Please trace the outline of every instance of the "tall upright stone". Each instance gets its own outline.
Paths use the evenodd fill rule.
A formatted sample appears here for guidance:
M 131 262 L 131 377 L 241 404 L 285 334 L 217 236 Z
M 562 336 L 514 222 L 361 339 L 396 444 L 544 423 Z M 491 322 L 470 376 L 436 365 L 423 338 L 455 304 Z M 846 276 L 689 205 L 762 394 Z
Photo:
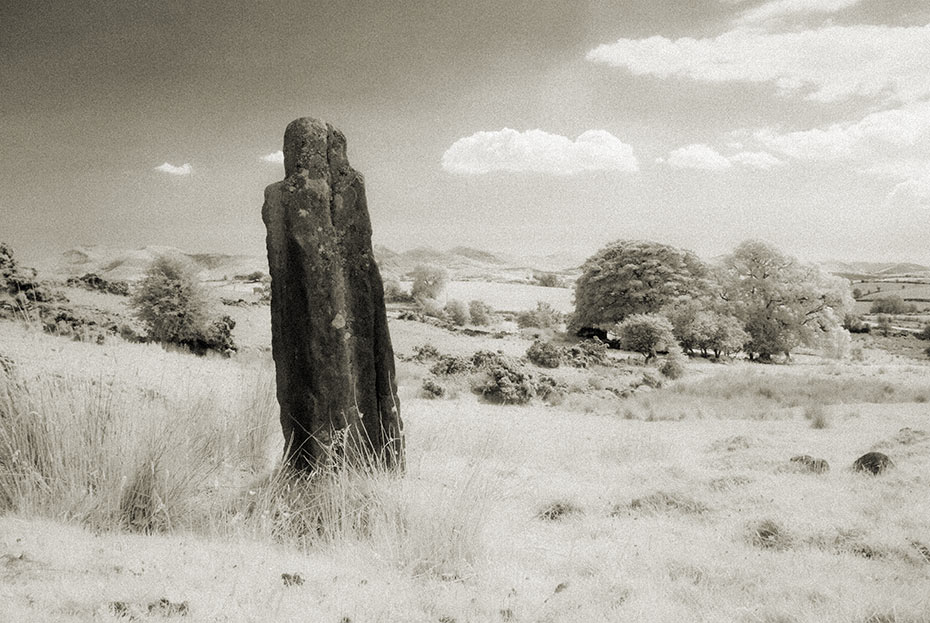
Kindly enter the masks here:
M 300 470 L 311 471 L 338 440 L 337 447 L 362 448 L 364 454 L 380 458 L 389 467 L 403 467 L 404 445 L 392 346 L 386 318 L 382 280 L 372 252 L 370 223 L 363 177 L 348 164 L 345 135 L 328 124 L 312 118 L 301 118 L 289 123 L 284 136 L 285 180 L 267 186 L 262 214 L 267 231 L 267 248 L 271 278 L 272 347 L 276 369 L 277 395 L 289 463 Z

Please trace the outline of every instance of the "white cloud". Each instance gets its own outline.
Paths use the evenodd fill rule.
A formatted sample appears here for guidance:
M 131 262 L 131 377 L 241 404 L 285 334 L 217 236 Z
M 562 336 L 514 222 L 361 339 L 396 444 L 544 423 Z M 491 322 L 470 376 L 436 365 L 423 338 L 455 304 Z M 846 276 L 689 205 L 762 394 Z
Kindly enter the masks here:
M 284 155 L 282 150 L 278 150 L 278 151 L 270 153 L 260 157 L 260 160 L 271 163 L 283 164 L 284 160 Z
M 154 168 L 155 170 L 173 175 L 184 176 L 192 174 L 192 164 L 186 163 L 180 166 L 173 165 L 167 162 L 166 162 Z
M 732 163 L 713 148 L 704 144 L 693 144 L 671 151 L 666 161 L 672 168 L 688 168 L 708 170 L 725 170 L 732 167 Z
M 624 143 L 607 131 L 599 130 L 586 131 L 574 140 L 537 129 L 523 132 L 505 128 L 499 131 L 482 131 L 457 140 L 442 156 L 442 168 L 448 172 L 463 175 L 485 174 L 496 171 L 544 173 L 562 175 L 571 175 L 588 171 L 615 171 L 634 172 L 638 170 L 638 161 L 631 146 Z
M 772 0 L 761 5 L 745 11 L 736 21 L 740 23 L 760 23 L 796 15 L 833 13 L 854 6 L 863 0 Z
M 761 129 L 752 133 L 752 137 L 765 148 L 788 157 L 806 162 L 836 163 L 853 168 L 871 176 L 889 180 L 895 184 L 887 198 L 897 204 L 906 199 L 930 206 L 930 102 L 925 101 L 904 106 L 900 108 L 870 113 L 855 122 L 835 123 L 827 126 L 805 130 L 781 133 L 770 129 Z M 740 131 L 735 133 L 741 136 L 746 133 Z
M 894 27 L 875 25 L 830 26 L 814 30 L 774 33 L 752 28 L 737 28 L 713 38 L 702 39 L 684 38 L 673 40 L 659 36 L 642 39 L 621 39 L 614 43 L 601 45 L 586 54 L 589 61 L 627 68 L 635 75 L 649 75 L 661 78 L 682 77 L 705 82 L 735 82 L 772 83 L 786 93 L 806 91 L 809 99 L 825 102 L 844 100 L 856 96 L 892 96 L 901 101 L 910 102 L 930 94 L 930 73 L 926 67 L 930 52 L 930 25 L 915 27 Z
M 749 168 L 760 170 L 768 170 L 786 164 L 782 160 L 766 152 L 759 151 L 753 152 L 745 151 L 729 156 L 730 161 L 735 164 L 739 164 Z
M 726 157 L 708 144 L 691 144 L 671 151 L 667 159 L 656 159 L 658 163 L 667 162 L 670 167 L 681 169 L 686 168 L 719 171 L 731 169 L 734 165 L 740 165 L 752 169 L 767 170 L 785 163 L 767 152 L 752 152 L 744 151 Z
M 752 136 L 768 149 L 799 159 L 824 161 L 839 160 L 850 160 L 877 161 L 881 159 L 901 159 L 914 158 L 915 152 L 930 155 L 930 102 L 920 102 L 899 108 L 871 113 L 856 122 L 837 123 L 821 128 L 782 133 L 768 129 L 756 130 Z

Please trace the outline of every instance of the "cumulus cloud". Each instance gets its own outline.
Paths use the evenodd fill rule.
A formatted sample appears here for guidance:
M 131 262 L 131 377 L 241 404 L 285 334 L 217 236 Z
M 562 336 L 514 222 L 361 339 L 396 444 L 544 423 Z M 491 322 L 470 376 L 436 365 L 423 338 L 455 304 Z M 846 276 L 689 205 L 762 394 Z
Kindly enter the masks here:
M 687 168 L 714 171 L 721 171 L 730 169 L 737 165 L 752 169 L 765 170 L 784 164 L 782 160 L 766 152 L 754 152 L 744 151 L 728 156 L 723 155 L 714 148 L 705 144 L 692 144 L 671 151 L 667 159 L 659 159 L 658 162 L 665 162 L 671 167 L 680 169 Z
M 772 129 L 761 129 L 750 133 L 751 137 L 766 149 L 803 162 L 836 163 L 855 168 L 865 174 L 889 180 L 896 183 L 888 197 L 897 202 L 905 198 L 915 200 L 922 205 L 930 205 L 930 102 L 924 101 L 907 105 L 900 108 L 873 112 L 856 121 L 836 123 L 799 131 L 779 132 Z
M 173 165 L 167 162 L 166 162 L 154 168 L 155 170 L 172 175 L 184 176 L 192 174 L 192 164 L 186 163 L 180 166 Z
M 693 144 L 671 151 L 666 161 L 672 168 L 688 168 L 708 170 L 725 170 L 732 167 L 732 163 L 713 148 L 705 144 Z
M 893 27 L 878 25 L 855 25 L 851 26 L 829 26 L 818 29 L 776 33 L 754 28 L 739 27 L 713 38 L 698 39 L 690 38 L 670 39 L 659 36 L 642 39 L 621 39 L 614 43 L 602 45 L 590 51 L 586 58 L 590 61 L 628 69 L 635 75 L 649 75 L 661 78 L 679 77 L 706 82 L 737 82 L 772 83 L 786 93 L 805 91 L 808 99 L 824 102 L 842 101 L 857 96 L 889 96 L 904 102 L 914 101 L 930 94 L 930 72 L 926 68 L 926 59 L 930 57 L 930 25 L 915 27 Z
M 870 113 L 861 119 L 853 122 L 834 123 L 825 127 L 782 133 L 769 129 L 756 130 L 752 136 L 768 149 L 799 159 L 827 161 L 832 160 L 868 160 L 913 158 L 916 152 L 926 152 L 930 137 L 930 102 L 919 102 L 898 108 Z
M 613 171 L 634 172 L 638 170 L 638 161 L 631 146 L 623 142 L 608 132 L 601 130 L 588 130 L 573 140 L 563 136 L 549 133 L 537 129 L 521 132 L 507 128 L 497 131 L 482 131 L 460 139 L 447 149 L 442 158 L 442 168 L 448 172 L 461 175 L 476 175 L 498 171 L 543 173 L 561 175 L 570 175 L 591 171 Z
M 834 13 L 860 3 L 863 0 L 771 0 L 771 1 L 746 11 L 736 20 L 738 23 L 749 24 L 766 22 L 771 20 L 780 19 L 797 15 L 812 14 L 825 14 Z
M 279 150 L 260 157 L 260 160 L 266 162 L 279 164 L 283 164 L 284 160 L 284 155 L 282 150 Z

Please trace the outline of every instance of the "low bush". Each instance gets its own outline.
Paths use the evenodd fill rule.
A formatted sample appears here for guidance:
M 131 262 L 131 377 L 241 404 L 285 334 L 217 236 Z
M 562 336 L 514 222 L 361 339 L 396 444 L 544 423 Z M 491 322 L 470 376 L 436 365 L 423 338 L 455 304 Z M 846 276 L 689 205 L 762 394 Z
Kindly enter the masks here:
M 442 398 L 446 393 L 445 389 L 438 381 L 435 377 L 425 377 L 421 386 L 420 395 L 425 398 L 432 399 Z
M 438 359 L 440 357 L 440 353 L 436 347 L 426 342 L 425 344 L 413 347 L 413 359 L 420 362 Z
M 917 334 L 918 339 L 923 340 L 930 340 L 930 323 L 924 325 L 920 331 Z
M 473 325 L 486 325 L 491 324 L 491 315 L 493 312 L 492 308 L 484 302 L 479 300 L 472 300 L 469 304 L 469 314 Z
M 557 328 L 563 321 L 562 314 L 552 308 L 550 304 L 545 302 L 538 302 L 535 310 L 527 310 L 518 313 L 515 318 L 517 325 L 521 328 Z
M 436 363 L 431 367 L 430 371 L 437 376 L 446 376 L 469 372 L 474 369 L 473 363 L 468 358 L 451 355 L 441 355 Z
M 422 298 L 417 301 L 422 313 L 426 316 L 436 318 L 443 320 L 446 320 L 445 310 L 440 302 L 431 298 Z
M 526 357 L 533 363 L 541 367 L 548 368 L 558 368 L 561 362 L 562 356 L 562 349 L 550 342 L 544 342 L 536 339 L 526 352 Z
M 663 376 L 672 380 L 678 379 L 684 375 L 685 369 L 683 358 L 679 356 L 670 356 L 663 362 L 659 369 Z
M 472 362 L 475 367 L 483 370 L 485 374 L 473 384 L 472 389 L 481 394 L 489 401 L 506 404 L 524 404 L 530 401 L 537 393 L 536 381 L 532 375 L 516 362 L 502 354 L 485 351 L 480 351 L 473 356 Z
M 607 355 L 608 345 L 600 340 L 596 336 L 592 339 L 584 340 L 574 345 L 565 348 L 563 352 L 563 361 L 568 365 L 579 368 L 587 368 L 593 365 L 607 365 L 610 361 Z
M 455 299 L 452 299 L 447 302 L 444 308 L 445 315 L 454 325 L 462 326 L 468 323 L 470 319 L 469 310 L 463 302 Z
M 87 273 L 79 277 L 73 277 L 68 279 L 66 283 L 72 287 L 80 287 L 88 290 L 108 293 L 120 296 L 128 296 L 130 293 L 129 283 L 122 280 L 116 280 L 112 281 L 105 279 L 94 273 Z

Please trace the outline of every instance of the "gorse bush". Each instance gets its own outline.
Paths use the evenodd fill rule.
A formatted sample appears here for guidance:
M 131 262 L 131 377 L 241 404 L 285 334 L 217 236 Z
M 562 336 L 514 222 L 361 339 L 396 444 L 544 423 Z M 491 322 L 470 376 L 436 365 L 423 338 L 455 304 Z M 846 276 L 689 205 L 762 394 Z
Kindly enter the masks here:
M 562 359 L 562 349 L 550 342 L 546 342 L 536 339 L 526 352 L 526 357 L 533 363 L 541 367 L 548 368 L 558 368 Z
M 184 346 L 201 354 L 209 349 L 226 354 L 236 350 L 231 332 L 236 323 L 229 317 L 214 318 L 210 311 L 211 301 L 205 286 L 199 281 L 193 268 L 179 259 L 164 256 L 155 260 L 146 272 L 130 300 L 130 305 L 139 320 L 145 325 L 149 339 L 160 343 Z
M 549 303 L 543 302 L 538 302 L 535 310 L 530 310 L 519 312 L 516 317 L 516 323 L 521 328 L 556 328 L 562 323 L 563 319 L 562 314 L 555 310 Z

